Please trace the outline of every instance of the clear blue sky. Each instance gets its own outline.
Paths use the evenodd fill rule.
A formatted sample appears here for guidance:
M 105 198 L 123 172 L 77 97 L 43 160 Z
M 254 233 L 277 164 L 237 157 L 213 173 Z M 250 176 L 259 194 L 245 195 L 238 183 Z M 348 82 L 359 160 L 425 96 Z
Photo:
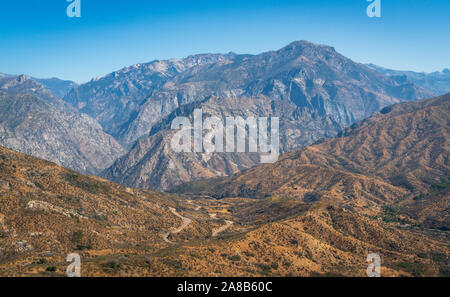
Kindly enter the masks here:
M 382 0 L 382 19 L 370 19 L 366 15 L 367 0 L 223 0 L 193 0 L 189 1 L 161 0 L 82 0 L 82 19 L 66 17 L 67 0 L 6 0 L 0 2 L 0 72 L 14 74 L 26 74 L 38 77 L 56 77 L 83 82 L 133 64 L 147 62 L 156 59 L 179 58 L 195 53 L 216 52 L 257 53 L 280 48 L 295 40 L 305 40 L 334 46 L 338 51 L 358 62 L 373 63 L 394 69 L 432 72 L 450 67 L 450 0 Z

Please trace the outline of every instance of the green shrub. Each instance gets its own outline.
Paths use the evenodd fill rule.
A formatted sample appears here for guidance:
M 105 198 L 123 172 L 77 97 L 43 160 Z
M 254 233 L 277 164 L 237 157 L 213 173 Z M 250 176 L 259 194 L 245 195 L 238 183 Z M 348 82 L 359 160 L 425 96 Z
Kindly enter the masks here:
M 85 177 L 80 176 L 76 174 L 66 174 L 63 178 L 73 186 L 81 189 L 92 194 L 98 194 L 102 191 L 105 192 L 107 191 L 107 187 L 93 180 L 91 180 Z
M 271 266 L 264 264 L 259 264 L 257 265 L 260 269 L 262 274 L 269 274 L 271 271 Z
M 420 263 L 406 262 L 402 262 L 397 264 L 397 267 L 403 270 L 412 274 L 412 275 L 417 277 L 422 276 L 426 273 L 427 269 L 426 265 Z
M 35 263 L 41 265 L 43 264 L 46 264 L 47 262 L 47 260 L 45 259 L 41 259 L 43 258 L 40 259 Z
M 85 250 L 89 250 L 93 248 L 92 247 L 91 245 L 77 245 L 76 250 L 81 251 Z
M 450 182 L 448 180 L 447 182 L 437 183 L 432 185 L 433 188 L 437 190 L 443 190 L 449 187 L 450 186 Z
M 443 263 L 447 263 L 448 259 L 448 256 L 442 253 L 438 252 L 431 252 L 430 255 L 430 259 L 431 259 L 436 262 Z
M 40 189 L 43 190 L 44 190 L 44 186 L 38 182 L 34 182 L 35 186 Z
M 72 234 L 72 242 L 77 243 L 79 243 L 83 238 L 83 231 L 81 230 L 77 231 L 74 231 Z
M 241 259 L 242 258 L 238 255 L 234 255 L 228 258 L 228 259 L 232 261 L 240 261 Z
M 450 277 L 450 266 L 446 265 L 446 266 L 440 268 L 439 272 L 439 276 L 442 277 Z
M 383 221 L 388 222 L 398 222 L 400 221 L 398 217 L 399 212 L 399 208 L 398 207 L 388 206 L 383 206 L 383 212 L 382 217 Z
M 183 270 L 183 262 L 179 260 L 175 260 L 168 258 L 166 258 L 162 260 L 165 265 L 170 266 L 178 270 Z

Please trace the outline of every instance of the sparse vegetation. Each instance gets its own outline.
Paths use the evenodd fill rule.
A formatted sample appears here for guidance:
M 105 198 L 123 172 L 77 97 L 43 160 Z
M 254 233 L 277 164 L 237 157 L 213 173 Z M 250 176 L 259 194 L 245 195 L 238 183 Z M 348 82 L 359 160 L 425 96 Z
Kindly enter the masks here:
M 102 182 L 92 178 L 54 167 L 47 173 L 44 165 L 43 174 L 49 174 L 51 180 L 59 180 L 55 187 L 48 187 L 44 178 L 38 180 L 48 189 L 45 197 L 39 188 L 27 186 L 24 194 L 8 201 L 17 209 L 21 209 L 21 213 L 5 213 L 4 229 L 9 230 L 20 222 L 26 232 L 16 229 L 18 239 L 26 239 L 12 245 L 10 238 L 4 240 L 0 231 L 0 242 L 9 245 L 7 250 L 0 250 L 2 271 L 13 271 L 15 263 L 33 263 L 22 267 L 23 271 L 29 275 L 54 276 L 63 261 L 60 255 L 73 250 L 85 251 L 87 265 L 83 266 L 83 273 L 101 276 L 131 275 L 160 276 L 230 275 L 273 276 L 360 276 L 360 259 L 353 255 L 374 248 L 388 251 L 383 259 L 392 273 L 405 272 L 417 276 L 437 275 L 448 276 L 448 268 L 444 242 L 446 232 L 440 232 L 434 241 L 429 241 L 429 234 L 416 228 L 385 224 L 376 220 L 361 219 L 361 215 L 367 217 L 382 218 L 386 221 L 397 221 L 403 214 L 404 206 L 400 209 L 391 203 L 379 212 L 374 212 L 372 207 L 359 208 L 355 205 L 345 208 L 338 205 L 329 206 L 325 200 L 305 203 L 282 194 L 262 199 L 257 201 L 243 198 L 225 198 L 220 201 L 202 197 L 194 203 L 203 206 L 198 212 L 183 199 L 175 196 L 144 191 L 129 189 L 123 193 L 124 187 Z M 45 216 L 33 210 L 33 216 L 23 216 L 22 204 L 31 200 L 44 201 L 65 210 L 71 210 L 70 214 L 45 211 Z M 180 226 L 180 219 L 173 216 L 166 209 L 176 206 L 181 215 L 191 218 L 194 223 L 182 233 L 168 238 L 174 243 L 165 243 L 161 235 Z M 211 231 L 222 224 L 225 220 L 235 221 L 233 236 L 211 239 Z M 47 242 L 52 242 L 56 238 L 62 244 L 47 254 Z M 360 202 L 360 196 L 349 196 L 351 201 Z M 333 259 L 333 267 L 328 263 L 329 259 Z M 15 183 L 11 188 L 20 189 Z M 6 260 L 14 255 L 14 261 Z M 320 253 L 315 252 L 320 245 Z M 37 222 L 40 229 L 36 231 Z
M 33 263 L 40 265 L 45 264 L 48 262 L 46 259 L 45 259 L 42 258 L 37 261 Z
M 258 264 L 257 266 L 259 267 L 262 274 L 262 275 L 266 275 L 270 274 L 272 269 L 270 265 L 264 264 Z
M 92 194 L 98 194 L 101 192 L 105 192 L 107 191 L 107 187 L 103 185 L 98 182 L 91 180 L 77 174 L 65 174 L 64 179 L 72 185 L 76 187 L 86 191 Z
M 400 220 L 398 216 L 399 214 L 399 208 L 394 206 L 383 206 L 383 212 L 382 217 L 383 221 L 388 222 L 402 222 L 402 220 Z
M 77 230 L 79 231 L 74 231 L 72 234 L 72 242 L 77 243 L 81 242 L 81 241 L 83 238 L 83 231 L 81 230 Z
M 228 259 L 232 261 L 240 261 L 241 259 L 242 258 L 238 255 L 232 255 L 234 256 L 230 256 Z
M 407 262 L 402 262 L 397 264 L 397 267 L 400 269 L 412 274 L 412 275 L 417 277 L 424 276 L 427 270 L 427 266 L 423 264 L 419 263 Z
M 178 271 L 182 270 L 183 268 L 183 262 L 179 260 L 174 260 L 169 258 L 165 258 L 161 260 L 164 264 L 169 266 L 173 268 Z
M 432 187 L 437 190 L 444 190 L 448 188 L 449 186 L 450 188 L 450 181 L 446 181 L 448 182 L 444 182 L 433 184 L 432 183 Z
M 116 274 L 119 271 L 123 268 L 122 264 L 116 260 L 112 260 L 114 261 L 110 261 L 104 264 L 103 263 L 103 268 L 108 271 L 109 270 L 113 270 Z

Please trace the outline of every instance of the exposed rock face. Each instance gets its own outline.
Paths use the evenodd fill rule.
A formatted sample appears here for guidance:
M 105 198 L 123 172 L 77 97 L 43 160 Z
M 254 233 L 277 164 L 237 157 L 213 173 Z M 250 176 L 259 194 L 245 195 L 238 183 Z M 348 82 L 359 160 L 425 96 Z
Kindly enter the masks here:
M 340 125 L 330 118 L 322 116 L 316 111 L 298 107 L 290 101 L 277 99 L 273 100 L 262 95 L 250 98 L 245 97 L 223 98 L 212 97 L 204 101 L 186 105 L 176 110 L 152 128 L 150 136 L 139 139 L 129 152 L 117 161 L 103 173 L 103 176 L 114 181 L 135 187 L 155 189 L 166 189 L 185 182 L 219 176 L 228 176 L 261 163 L 259 153 L 213 153 L 209 154 L 197 153 L 175 153 L 171 146 L 171 140 L 175 132 L 170 130 L 173 119 L 177 116 L 187 116 L 193 124 L 193 110 L 202 109 L 204 119 L 214 116 L 225 122 L 226 117 L 240 117 L 245 120 L 249 117 L 278 117 L 280 122 L 280 149 L 282 153 L 308 145 L 323 137 L 334 137 L 340 129 Z
M 396 70 L 388 69 L 372 64 L 368 64 L 367 66 L 383 74 L 389 75 L 392 78 L 400 83 L 405 83 L 409 81 L 433 94 L 437 96 L 450 92 L 450 69 L 445 69 L 442 71 L 438 71 L 430 73 L 422 73 L 411 71 L 400 71 Z
M 281 152 L 285 152 L 311 144 L 323 137 L 332 137 L 344 126 L 366 117 L 385 106 L 402 101 L 423 98 L 427 93 L 409 82 L 400 82 L 350 60 L 337 53 L 332 47 L 299 41 L 278 50 L 257 55 L 209 54 L 191 56 L 181 60 L 155 61 L 126 68 L 72 89 L 61 101 L 39 83 L 24 76 L 2 78 L 2 87 L 11 96 L 18 96 L 24 106 L 19 111 L 17 104 L 13 105 L 18 116 L 29 120 L 28 115 L 36 116 L 35 110 L 44 110 L 58 115 L 35 125 L 51 134 L 30 132 L 29 123 L 13 126 L 4 123 L 3 144 L 11 148 L 56 162 L 85 173 L 94 173 L 109 166 L 123 152 L 116 140 L 131 151 L 103 175 L 128 185 L 156 189 L 165 189 L 183 182 L 209 177 L 229 175 L 258 164 L 259 155 L 231 154 L 218 155 L 174 154 L 169 146 L 171 136 L 170 123 L 175 115 L 191 116 L 194 108 L 205 107 L 205 115 L 254 117 L 277 116 L 281 121 Z M 58 92 L 63 92 L 75 85 L 57 80 L 43 81 Z M 30 108 L 28 101 L 33 100 L 23 94 L 37 97 L 55 110 L 39 106 Z M 40 138 L 30 140 L 31 134 Z M 69 114 L 76 118 L 67 120 Z
M 40 84 L 24 76 L 0 79 L 0 144 L 12 149 L 54 162 L 84 173 L 95 173 L 107 167 L 124 152 L 123 148 L 116 142 L 114 138 L 104 133 L 100 125 L 92 118 L 84 114 L 79 114 L 74 108 L 54 96 Z
M 127 147 L 140 137 L 148 133 L 157 122 L 182 105 L 214 96 L 221 98 L 232 97 L 251 97 L 262 94 L 274 99 L 290 101 L 299 107 L 305 107 L 344 125 L 353 123 L 388 105 L 402 101 L 425 98 L 430 94 L 408 82 L 400 83 L 361 64 L 356 63 L 342 56 L 331 47 L 301 41 L 293 43 L 282 49 L 257 55 L 217 54 L 196 55 L 180 60 L 156 61 L 146 64 L 135 65 L 80 86 L 69 93 L 64 100 L 98 120 L 105 130 Z

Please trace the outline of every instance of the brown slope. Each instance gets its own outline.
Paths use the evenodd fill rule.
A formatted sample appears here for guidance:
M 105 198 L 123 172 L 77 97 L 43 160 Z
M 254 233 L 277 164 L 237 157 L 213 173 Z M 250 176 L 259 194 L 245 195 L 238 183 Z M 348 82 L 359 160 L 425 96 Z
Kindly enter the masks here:
M 382 222 L 364 217 L 355 213 L 331 207 L 319 207 L 315 206 L 304 213 L 284 220 L 264 224 L 241 234 L 225 234 L 218 240 L 191 243 L 163 252 L 152 258 L 149 271 L 140 271 L 145 275 L 170 276 L 227 276 L 231 277 L 242 276 L 314 276 L 325 275 L 366 277 L 367 255 L 374 252 L 382 256 L 382 276 L 432 276 L 444 272 L 446 263 L 445 254 L 448 243 L 443 245 L 424 236 L 403 230 L 397 230 Z M 430 253 L 444 258 L 439 263 L 429 260 Z M 135 260 L 138 264 L 144 261 Z M 255 205 L 254 201 L 248 203 Z
M 343 136 L 296 152 L 286 156 L 286 158 L 302 160 L 300 162 L 335 168 L 364 174 L 377 176 L 393 184 L 412 190 L 424 191 L 433 184 L 448 180 L 450 169 L 449 161 L 450 147 L 450 94 L 432 99 L 395 105 L 385 109 L 366 120 L 356 124 L 350 129 L 344 132 Z
M 445 256 L 446 244 L 406 230 L 396 230 L 384 223 L 348 211 L 326 206 L 321 203 L 304 203 L 291 199 L 269 201 L 263 206 L 253 201 L 236 199 L 218 202 L 206 199 L 188 203 L 166 194 L 131 189 L 97 178 L 80 175 L 51 163 L 11 151 L 0 147 L 0 276 L 49 276 L 64 275 L 68 264 L 65 260 L 68 253 L 75 252 L 82 256 L 82 276 L 259 276 L 268 275 L 279 276 L 336 274 L 350 276 L 365 276 L 366 257 L 369 252 L 378 252 L 383 258 L 383 275 L 438 275 L 446 261 L 432 262 L 429 255 Z M 180 226 L 180 216 L 193 222 L 181 232 L 169 238 L 178 245 L 164 243 L 161 235 Z M 222 226 L 221 221 L 226 219 L 235 222 L 233 227 L 219 235 L 220 239 L 211 239 L 212 232 Z M 269 222 L 264 216 L 264 206 L 279 212 L 280 216 L 276 221 Z M 282 213 L 285 208 L 295 208 L 288 218 Z M 419 271 L 409 270 L 410 265 L 420 267 Z M 176 207 L 179 217 L 168 210 Z M 252 211 L 259 214 L 255 221 Z M 418 254 L 424 254 L 426 258 L 419 258 Z M 209 217 L 214 212 L 218 218 Z M 406 270 L 399 264 L 408 265 Z
M 2 262 L 24 253 L 41 253 L 47 251 L 65 253 L 75 250 L 115 248 L 129 246 L 148 241 L 160 241 L 160 233 L 177 224 L 179 220 L 167 210 L 167 205 L 175 205 L 168 195 L 150 192 L 135 191 L 112 183 L 99 178 L 80 175 L 75 172 L 61 167 L 55 164 L 18 153 L 0 147 L 0 250 Z

